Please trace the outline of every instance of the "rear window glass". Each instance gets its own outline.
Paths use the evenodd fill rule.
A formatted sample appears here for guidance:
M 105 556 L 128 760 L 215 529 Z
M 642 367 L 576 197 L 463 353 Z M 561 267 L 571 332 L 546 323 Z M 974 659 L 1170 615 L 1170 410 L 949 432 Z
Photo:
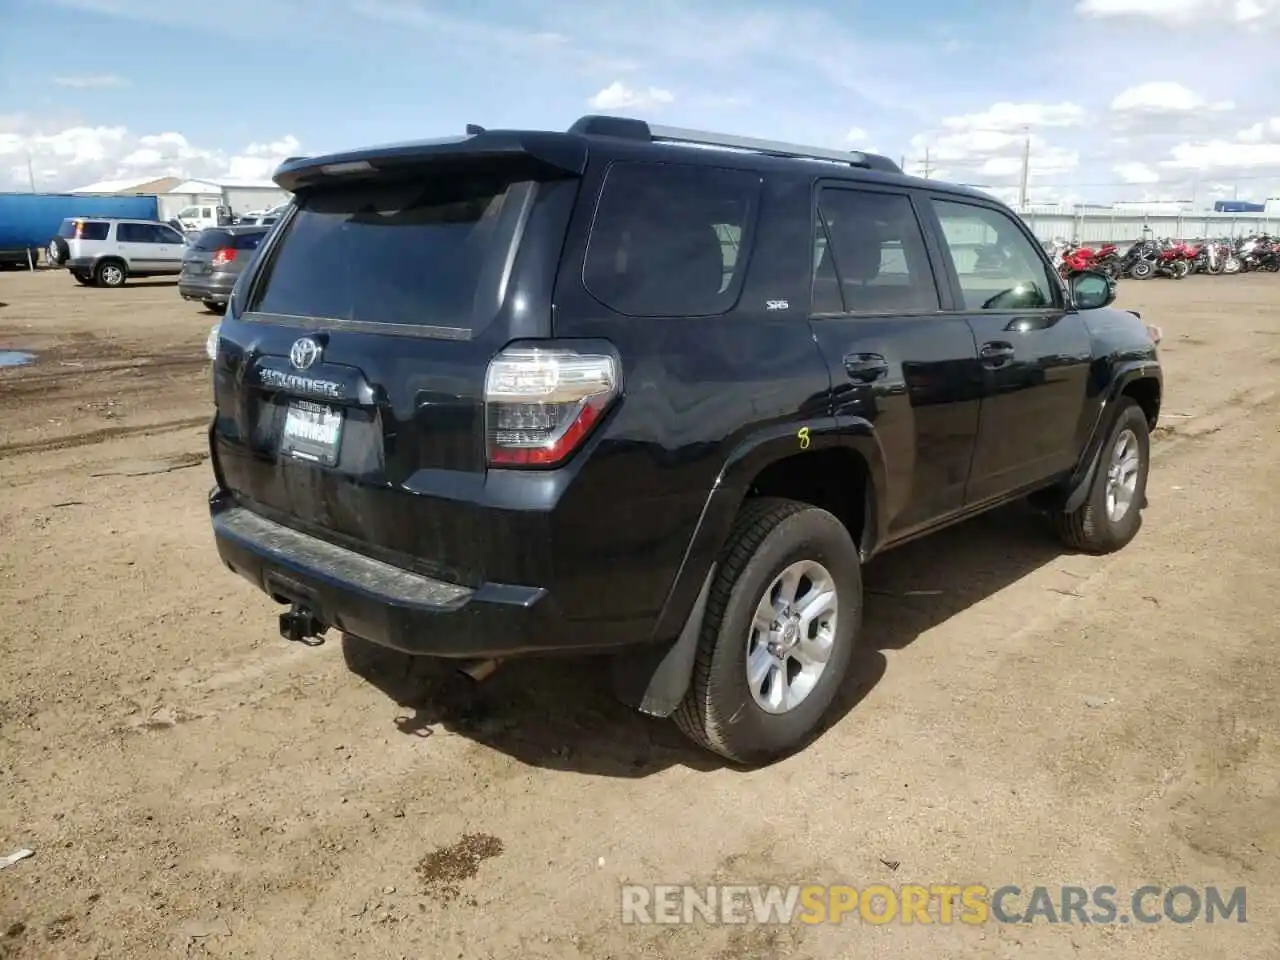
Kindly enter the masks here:
M 272 257 L 251 309 L 262 313 L 408 325 L 428 325 L 471 328 L 481 299 L 495 291 L 512 240 L 517 203 L 508 202 L 509 177 L 476 173 L 401 181 L 381 181 L 319 190 L 297 200 L 297 209 Z
M 77 238 L 76 225 L 82 226 L 78 239 L 102 241 L 107 239 L 109 231 L 109 224 L 102 222 L 65 220 L 60 227 L 58 236 L 65 239 Z
M 220 249 L 233 248 L 237 250 L 255 250 L 261 243 L 266 231 L 257 232 L 235 233 L 224 230 L 210 229 L 202 232 L 191 245 L 191 249 L 202 252 L 212 252 Z
M 220 230 L 206 230 L 201 232 L 191 246 L 192 250 L 204 252 L 212 252 L 232 245 L 232 236 L 228 232 Z
M 660 317 L 713 315 L 728 311 L 736 301 L 750 245 L 752 225 L 760 187 L 759 175 L 746 171 L 689 165 L 618 161 L 609 169 L 601 194 L 584 264 L 584 283 L 595 299 L 624 315 Z

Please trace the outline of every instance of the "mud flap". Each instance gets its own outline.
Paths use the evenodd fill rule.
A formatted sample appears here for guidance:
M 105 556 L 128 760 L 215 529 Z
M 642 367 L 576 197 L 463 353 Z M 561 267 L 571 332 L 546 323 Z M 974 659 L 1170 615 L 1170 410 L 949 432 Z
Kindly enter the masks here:
M 713 563 L 678 638 L 671 644 L 657 644 L 614 656 L 611 663 L 611 678 L 614 694 L 620 701 L 646 715 L 663 718 L 670 716 L 678 707 L 689 687 L 701 629 L 711 585 L 718 570 L 718 564 Z

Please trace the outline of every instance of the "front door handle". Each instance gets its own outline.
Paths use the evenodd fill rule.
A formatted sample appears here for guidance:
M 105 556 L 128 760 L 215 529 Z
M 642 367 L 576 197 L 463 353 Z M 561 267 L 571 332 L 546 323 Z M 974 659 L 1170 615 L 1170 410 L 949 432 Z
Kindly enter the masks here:
M 1012 344 L 1004 341 L 989 341 L 981 346 L 979 355 L 985 367 L 996 367 L 1001 366 L 1015 358 L 1015 349 Z
M 868 383 L 887 376 L 889 369 L 889 365 L 886 359 L 881 355 L 868 353 L 850 353 L 843 358 L 843 364 L 849 378 L 858 382 Z

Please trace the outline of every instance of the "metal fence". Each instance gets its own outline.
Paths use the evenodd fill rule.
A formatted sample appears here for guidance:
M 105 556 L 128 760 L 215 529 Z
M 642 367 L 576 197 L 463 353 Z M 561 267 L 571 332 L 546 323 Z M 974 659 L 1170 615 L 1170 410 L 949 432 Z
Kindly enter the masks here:
M 1157 214 L 1147 215 L 1121 212 L 1095 211 L 1073 213 L 1041 212 L 1029 210 L 1020 215 L 1043 242 L 1059 239 L 1085 244 L 1114 243 L 1131 243 L 1140 239 L 1167 237 L 1182 240 L 1214 239 L 1280 233 L 1280 215 L 1231 213 Z

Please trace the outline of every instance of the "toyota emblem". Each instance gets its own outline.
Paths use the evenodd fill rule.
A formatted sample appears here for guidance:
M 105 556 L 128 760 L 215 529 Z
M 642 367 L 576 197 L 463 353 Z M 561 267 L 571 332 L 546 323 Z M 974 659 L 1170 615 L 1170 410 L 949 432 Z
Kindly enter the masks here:
M 320 357 L 322 349 L 319 343 L 311 337 L 303 337 L 294 342 L 290 350 L 290 360 L 295 369 L 304 370 L 312 366 Z

